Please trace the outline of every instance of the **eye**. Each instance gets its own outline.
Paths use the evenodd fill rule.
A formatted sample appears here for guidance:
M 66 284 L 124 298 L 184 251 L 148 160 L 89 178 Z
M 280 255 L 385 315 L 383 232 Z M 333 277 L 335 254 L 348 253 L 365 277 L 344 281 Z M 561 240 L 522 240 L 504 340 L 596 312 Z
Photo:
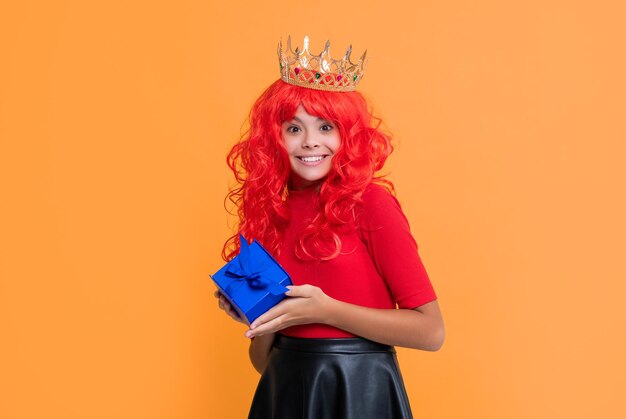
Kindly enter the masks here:
M 301 129 L 297 126 L 293 125 L 287 128 L 286 131 L 290 133 L 295 133 L 299 131 Z
M 324 126 L 323 124 L 321 128 L 322 130 L 323 131 L 329 131 L 333 129 L 334 127 L 332 125 L 328 124 L 324 124 Z

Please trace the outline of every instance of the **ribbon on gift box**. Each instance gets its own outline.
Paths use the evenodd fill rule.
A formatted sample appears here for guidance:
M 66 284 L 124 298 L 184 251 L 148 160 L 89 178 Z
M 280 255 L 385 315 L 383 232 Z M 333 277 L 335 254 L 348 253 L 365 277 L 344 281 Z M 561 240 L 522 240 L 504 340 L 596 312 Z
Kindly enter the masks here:
M 240 241 L 240 253 L 227 268 L 224 275 L 233 279 L 226 288 L 226 292 L 231 295 L 238 289 L 245 284 L 254 289 L 267 289 L 272 295 L 279 295 L 285 293 L 289 289 L 279 283 L 268 278 L 264 274 L 272 268 L 266 264 L 255 264 L 250 254 L 249 246 L 246 239 L 240 233 L 239 237 Z

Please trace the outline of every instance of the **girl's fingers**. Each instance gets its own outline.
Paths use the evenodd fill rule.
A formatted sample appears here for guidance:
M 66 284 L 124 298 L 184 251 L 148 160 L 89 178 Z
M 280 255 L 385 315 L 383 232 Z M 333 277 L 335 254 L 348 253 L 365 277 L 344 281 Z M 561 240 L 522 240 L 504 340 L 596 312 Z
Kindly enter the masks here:
M 238 321 L 240 321 L 241 320 L 238 315 L 234 310 L 230 310 L 232 311 L 229 311 L 229 315 L 234 319 Z
M 235 310 L 234 310 L 229 302 L 222 298 L 221 299 L 220 297 L 219 306 L 222 310 L 226 311 L 228 315 L 237 319 L 238 319 L 238 316 Z
M 223 306 L 224 304 L 224 309 L 226 310 L 230 310 L 231 308 L 231 306 L 229 302 L 224 299 L 224 301 L 222 301 Z
M 289 326 L 283 322 L 285 322 L 285 313 L 271 320 L 266 323 L 260 325 L 251 330 L 251 335 L 255 336 L 260 335 L 267 333 L 272 333 L 287 327 Z
M 232 310 L 228 310 L 227 313 L 232 319 L 236 321 L 241 322 L 241 320 L 238 315 L 237 312 L 231 309 Z
M 284 301 L 278 304 L 280 305 L 275 306 L 257 318 L 251 325 L 256 327 L 258 325 L 265 324 L 269 323 L 272 319 L 274 319 L 281 317 L 289 311 L 285 307 L 286 302 Z
M 214 291 L 214 296 L 219 299 L 218 304 L 219 308 L 223 310 L 232 318 L 237 321 L 242 322 L 244 321 L 239 317 L 239 316 L 237 312 L 232 308 L 232 306 L 219 291 L 219 290 Z
M 222 297 L 220 297 L 219 303 L 219 307 L 224 310 L 228 310 L 230 308 L 230 304 Z

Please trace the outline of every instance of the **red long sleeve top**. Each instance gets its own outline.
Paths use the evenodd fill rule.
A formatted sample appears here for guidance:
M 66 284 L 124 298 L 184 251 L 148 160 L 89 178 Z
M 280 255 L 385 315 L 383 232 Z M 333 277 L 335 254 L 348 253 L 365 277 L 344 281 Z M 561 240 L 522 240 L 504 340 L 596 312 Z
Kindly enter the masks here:
M 360 207 L 357 228 L 350 233 L 341 234 L 342 252 L 336 259 L 318 262 L 304 262 L 295 256 L 295 241 L 298 234 L 315 217 L 319 200 L 318 192 L 313 188 L 291 191 L 286 202 L 290 212 L 290 223 L 286 230 L 280 254 L 276 259 L 290 275 L 294 285 L 310 284 L 321 288 L 328 296 L 341 301 L 366 307 L 386 309 L 400 308 L 413 309 L 438 298 L 418 253 L 418 246 L 410 231 L 408 220 L 404 214 L 397 199 L 382 186 L 370 183 L 363 195 L 363 203 Z M 329 338 L 356 337 L 352 333 L 324 324 L 305 324 L 286 328 L 277 332 L 288 336 L 308 338 Z

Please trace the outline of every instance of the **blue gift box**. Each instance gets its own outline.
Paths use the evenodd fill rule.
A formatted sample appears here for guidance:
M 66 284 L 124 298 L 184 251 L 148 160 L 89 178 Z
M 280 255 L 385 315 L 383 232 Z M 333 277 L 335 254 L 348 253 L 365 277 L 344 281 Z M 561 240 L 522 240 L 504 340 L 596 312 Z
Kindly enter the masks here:
M 269 253 L 255 239 L 249 246 L 246 239 L 240 234 L 240 253 L 213 275 L 209 275 L 243 320 L 246 320 L 248 325 L 261 315 L 287 297 L 284 293 L 289 290 L 285 285 L 292 285 L 291 279 L 287 273 Z

